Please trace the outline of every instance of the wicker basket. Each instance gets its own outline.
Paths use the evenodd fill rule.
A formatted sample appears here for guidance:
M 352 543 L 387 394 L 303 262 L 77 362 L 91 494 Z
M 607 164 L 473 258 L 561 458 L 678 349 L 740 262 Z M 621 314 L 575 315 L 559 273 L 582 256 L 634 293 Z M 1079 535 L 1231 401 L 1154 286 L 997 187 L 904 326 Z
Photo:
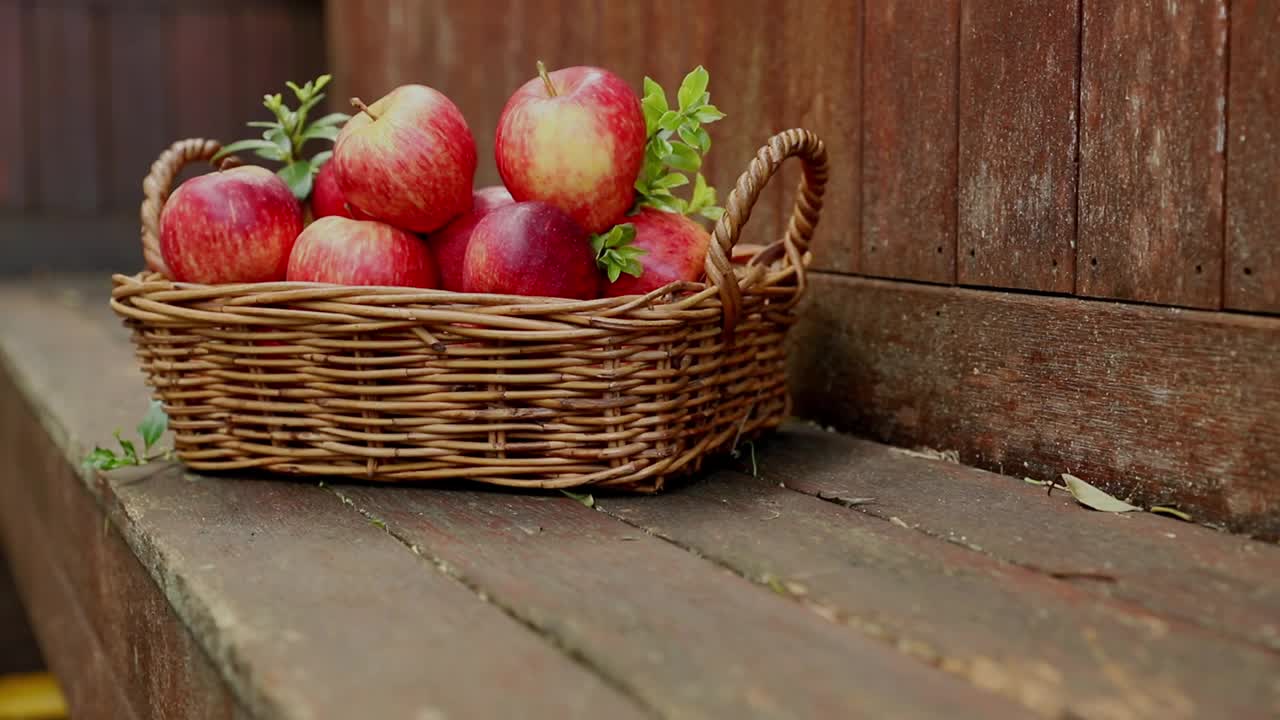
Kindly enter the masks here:
M 399 481 L 464 479 L 505 486 L 561 488 L 590 485 L 655 492 L 666 479 L 698 469 L 704 458 L 777 425 L 788 412 L 784 339 L 804 287 L 809 241 L 818 218 L 827 172 L 824 144 L 811 132 L 795 128 L 777 134 L 760 150 L 729 196 L 706 260 L 707 283 L 678 283 L 642 296 L 584 301 L 290 282 L 216 285 L 176 283 L 165 278 L 158 248 L 158 217 L 175 177 L 186 163 L 209 160 L 220 146 L 211 140 L 181 140 L 161 155 L 143 184 L 142 243 L 149 270 L 134 276 L 115 275 L 111 306 L 130 326 L 141 368 L 170 417 L 178 457 L 191 468 L 207 472 L 259 468 L 278 473 Z M 804 161 L 804 175 L 785 237 L 745 258 L 732 250 L 757 196 L 783 160 L 792 155 Z

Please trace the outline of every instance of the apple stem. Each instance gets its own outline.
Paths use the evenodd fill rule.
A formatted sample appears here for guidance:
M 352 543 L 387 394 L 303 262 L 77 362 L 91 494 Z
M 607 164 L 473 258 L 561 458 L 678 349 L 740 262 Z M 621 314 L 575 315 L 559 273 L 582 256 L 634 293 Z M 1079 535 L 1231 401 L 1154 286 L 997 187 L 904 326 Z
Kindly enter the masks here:
M 369 116 L 372 120 L 377 120 L 378 116 L 374 114 L 364 102 L 357 97 L 353 97 L 350 101 L 353 107 L 355 107 Z
M 537 70 L 539 75 L 543 81 L 550 97 L 556 97 L 558 93 L 551 79 L 544 63 L 540 59 L 536 64 Z

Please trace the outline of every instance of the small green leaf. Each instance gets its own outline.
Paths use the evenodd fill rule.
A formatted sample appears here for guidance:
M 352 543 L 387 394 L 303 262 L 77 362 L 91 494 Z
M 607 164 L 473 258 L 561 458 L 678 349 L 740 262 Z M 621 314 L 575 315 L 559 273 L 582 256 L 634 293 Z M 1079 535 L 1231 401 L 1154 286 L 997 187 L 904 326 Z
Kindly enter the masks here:
M 245 124 L 250 127 L 269 128 L 269 129 L 278 128 L 279 126 L 278 122 L 258 121 L 251 121 Z
M 152 401 L 147 412 L 136 429 L 144 442 L 144 451 L 149 451 L 164 433 L 168 425 L 168 418 L 161 403 L 157 401 Z
M 703 95 L 706 91 L 709 80 L 709 74 L 703 66 L 699 65 L 685 77 L 678 92 L 679 107 L 682 112 L 697 107 Z
M 695 133 L 697 140 L 696 145 L 701 153 L 704 155 L 710 150 L 711 144 L 711 139 L 709 134 L 703 127 L 698 127 Z
M 350 115 L 343 113 L 331 113 L 311 122 L 310 127 L 340 126 L 344 124 L 350 119 Z
M 95 446 L 93 450 L 86 456 L 83 465 L 90 468 L 103 470 L 118 467 L 118 459 L 114 453 L 110 450 Z
M 704 105 L 696 110 L 692 116 L 701 123 L 712 123 L 724 118 L 726 115 L 713 105 Z
M 314 81 L 315 83 L 314 87 L 315 91 L 319 91 L 329 84 L 332 79 L 332 74 L 322 74 Z
M 333 126 L 322 126 L 318 127 L 313 124 L 300 136 L 303 141 L 311 139 L 323 139 L 332 141 L 336 139 L 340 131 L 339 127 Z
M 263 139 L 248 139 L 235 142 L 225 146 L 211 159 L 215 161 L 232 154 L 245 150 L 263 150 L 269 148 L 279 149 L 276 143 Z
M 715 206 L 710 206 L 700 210 L 699 214 L 706 218 L 714 221 L 718 221 L 723 216 L 724 212 L 723 208 Z
M 286 81 L 286 86 L 293 91 L 299 100 L 305 100 L 307 95 L 302 88 L 292 81 Z
M 668 111 L 661 116 L 658 122 L 658 127 L 662 130 L 671 131 L 675 131 L 681 126 L 682 118 L 680 114 L 674 111 Z
M 330 160 L 333 154 L 333 150 L 326 150 L 315 154 L 311 159 L 310 163 L 313 173 L 318 172 L 323 165 Z
M 1064 472 L 1061 476 L 1073 497 L 1081 504 L 1092 509 L 1105 512 L 1122 513 L 1140 510 L 1140 508 L 1118 499 L 1070 474 Z
M 687 185 L 689 181 L 687 177 L 680 173 L 670 173 L 654 182 L 654 186 L 659 188 L 668 189 Z
M 642 263 L 637 259 L 631 258 L 626 261 L 622 270 L 635 277 L 640 277 L 643 273 L 644 269 Z
M 665 160 L 668 165 L 678 170 L 689 172 L 695 172 L 701 167 L 701 158 L 695 150 L 687 145 L 680 143 L 671 143 L 671 152 L 666 155 Z
M 1154 506 L 1150 508 L 1150 512 L 1156 514 L 1161 514 L 1171 516 L 1187 522 L 1194 521 L 1191 515 L 1178 509 L 1166 506 Z
M 571 492 L 567 490 L 560 490 L 563 494 L 581 503 L 588 508 L 593 508 L 595 505 L 594 497 L 590 494 L 580 494 Z
M 657 156 L 665 161 L 674 151 L 673 148 L 673 144 L 666 139 L 661 137 L 655 138 L 656 152 Z
M 288 185 L 297 199 L 304 200 L 310 195 L 313 182 L 313 175 L 311 166 L 308 161 L 299 161 L 290 164 L 276 172 Z
M 120 445 L 124 453 L 125 464 L 140 464 L 138 455 L 136 448 L 132 442 L 121 438 L 120 431 L 115 431 L 114 436 Z

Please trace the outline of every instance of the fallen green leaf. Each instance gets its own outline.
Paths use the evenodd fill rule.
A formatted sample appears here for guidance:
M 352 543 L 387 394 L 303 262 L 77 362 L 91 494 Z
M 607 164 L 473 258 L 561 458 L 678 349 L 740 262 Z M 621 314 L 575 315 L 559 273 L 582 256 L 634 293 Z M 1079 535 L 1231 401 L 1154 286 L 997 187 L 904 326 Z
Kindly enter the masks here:
M 1081 504 L 1092 509 L 1104 512 L 1121 513 L 1142 510 L 1140 508 L 1118 499 L 1068 473 L 1064 473 L 1060 476 L 1065 481 L 1067 488 L 1074 498 Z
M 594 497 L 590 494 L 582 494 L 576 493 L 566 490 L 560 490 L 563 494 L 579 502 L 589 508 L 595 508 L 595 502 Z
M 1175 508 L 1164 506 L 1154 506 L 1150 508 L 1150 512 L 1156 514 L 1168 515 L 1187 522 L 1193 522 L 1191 515 Z

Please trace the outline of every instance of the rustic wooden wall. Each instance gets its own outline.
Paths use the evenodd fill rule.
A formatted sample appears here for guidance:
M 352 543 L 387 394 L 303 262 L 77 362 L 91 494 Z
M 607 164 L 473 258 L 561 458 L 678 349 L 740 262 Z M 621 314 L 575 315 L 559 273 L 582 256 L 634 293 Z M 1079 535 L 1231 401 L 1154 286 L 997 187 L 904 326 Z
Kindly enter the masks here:
M 342 93 L 375 96 L 411 80 L 435 86 L 456 99 L 475 132 L 481 155 L 478 183 L 497 183 L 491 143 L 498 113 L 509 94 L 532 75 L 535 59 L 555 67 L 585 62 L 610 67 L 638 87 L 646 73 L 670 87 L 699 62 L 710 69 L 712 98 L 729 116 L 715 128 L 709 176 L 718 187 L 727 188 L 765 137 L 788 126 L 809 126 L 827 139 L 834 170 L 815 248 L 815 282 L 793 340 L 797 412 L 892 443 L 956 449 L 967 463 L 1043 479 L 1068 470 L 1138 503 L 1178 505 L 1202 520 L 1275 535 L 1280 518 L 1280 317 L 1244 318 L 1221 310 L 1280 314 L 1280 51 L 1280 2 L 1265 0 L 1158 2 L 1151 0 L 862 0 L 708 1 L 519 0 L 473 3 L 420 0 L 328 0 L 326 33 Z M 784 180 L 766 192 L 748 227 L 757 241 L 778 234 L 797 172 L 790 167 Z M 1193 313 L 1147 307 L 1152 304 L 1217 311 Z
M 0 0 L 0 85 L 10 100 L 0 118 L 0 265 L 0 274 L 44 268 L 133 270 L 140 267 L 136 219 L 142 179 L 157 154 L 175 138 L 197 136 L 234 139 L 246 136 L 245 122 L 266 113 L 260 104 L 263 93 L 283 90 L 286 79 L 305 80 L 324 71 L 322 3 L 317 0 Z

